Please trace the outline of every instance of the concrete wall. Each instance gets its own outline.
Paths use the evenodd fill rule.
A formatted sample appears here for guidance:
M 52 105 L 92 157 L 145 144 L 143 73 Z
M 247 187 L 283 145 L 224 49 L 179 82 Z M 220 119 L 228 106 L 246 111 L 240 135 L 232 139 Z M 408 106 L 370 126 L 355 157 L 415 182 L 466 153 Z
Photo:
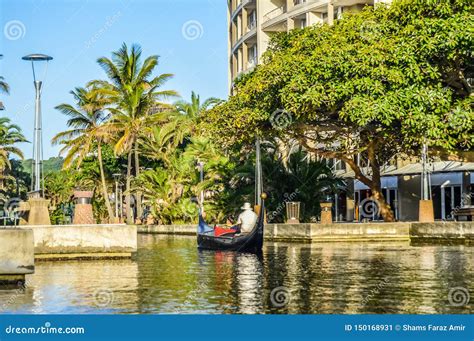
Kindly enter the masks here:
M 346 240 L 408 240 L 410 223 L 371 223 L 367 224 L 353 223 L 340 223 L 327 225 L 317 224 L 269 224 L 265 225 L 264 235 L 266 240 L 286 240 L 306 242 L 317 241 Z M 138 233 L 168 234 L 187 235 L 196 235 L 197 227 L 194 225 L 157 225 L 153 226 L 138 226 Z
M 375 240 L 379 241 L 388 240 L 409 240 L 409 233 L 410 223 L 368 223 L 364 224 L 358 223 L 341 223 L 339 224 L 276 224 L 266 225 L 265 238 L 273 240 L 294 240 L 318 242 L 319 241 L 368 241 Z
M 9 228 L 7 229 L 0 229 L 0 275 L 22 275 L 34 273 L 34 246 L 33 231 L 30 229 L 15 229 Z
M 395 241 L 404 240 L 419 241 L 460 242 L 469 244 L 474 243 L 474 222 L 443 222 L 427 223 L 407 222 L 385 223 L 374 222 L 372 223 L 339 223 L 326 225 L 318 224 L 266 224 L 264 233 L 266 240 L 275 240 L 301 242 L 344 241 Z M 164 234 L 183 235 L 196 235 L 197 226 L 191 225 L 157 225 L 153 226 L 138 226 L 138 233 Z
M 33 227 L 34 237 L 34 246 L 36 258 L 86 258 L 109 257 L 126 257 L 137 251 L 137 227 L 132 225 L 118 224 L 104 224 L 100 225 L 70 225 L 36 226 Z
M 446 242 L 444 241 L 466 243 L 470 244 L 474 243 L 474 222 L 436 222 L 434 223 L 412 223 L 410 229 L 410 239 L 416 242 L 420 241 L 435 242 Z
M 138 233 L 162 234 L 186 235 L 196 235 L 197 231 L 197 225 L 138 225 Z

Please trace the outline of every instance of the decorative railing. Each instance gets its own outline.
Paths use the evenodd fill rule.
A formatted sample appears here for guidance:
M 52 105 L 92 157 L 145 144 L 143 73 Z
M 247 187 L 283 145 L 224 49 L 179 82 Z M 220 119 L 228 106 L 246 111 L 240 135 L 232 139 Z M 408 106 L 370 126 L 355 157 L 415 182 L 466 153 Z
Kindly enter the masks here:
M 281 7 L 276 8 L 265 14 L 263 18 L 265 22 L 269 20 L 273 19 L 281 15 L 285 12 L 285 6 L 281 6 Z

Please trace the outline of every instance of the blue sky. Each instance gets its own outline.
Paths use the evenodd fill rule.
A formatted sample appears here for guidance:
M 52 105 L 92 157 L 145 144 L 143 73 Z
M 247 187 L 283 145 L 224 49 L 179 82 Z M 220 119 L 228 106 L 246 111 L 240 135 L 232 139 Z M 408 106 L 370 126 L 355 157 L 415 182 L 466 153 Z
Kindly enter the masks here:
M 6 109 L 0 115 L 9 117 L 21 127 L 26 137 L 31 141 L 33 133 L 34 91 L 31 68 L 28 62 L 21 60 L 22 56 L 32 53 L 43 53 L 53 56 L 54 60 L 50 61 L 42 96 L 44 157 L 58 156 L 58 148 L 50 145 L 51 137 L 66 128 L 66 118 L 53 108 L 60 103 L 72 103 L 70 90 L 93 79 L 104 79 L 105 75 L 95 61 L 102 56 L 110 57 L 111 51 L 117 50 L 124 41 L 128 44 L 137 43 L 142 46 L 144 56 L 155 54 L 160 55 L 160 62 L 156 73 L 172 73 L 176 76 L 163 88 L 177 90 L 184 99 L 188 99 L 192 90 L 200 94 L 202 98 L 212 97 L 227 98 L 227 22 L 225 0 L 11 0 L 0 0 L 0 54 L 5 55 L 0 62 L 0 73 L 11 86 L 10 96 L 0 95 Z M 32 144 L 21 144 L 26 157 L 32 157 Z M 44 63 L 38 65 L 37 74 L 42 75 Z

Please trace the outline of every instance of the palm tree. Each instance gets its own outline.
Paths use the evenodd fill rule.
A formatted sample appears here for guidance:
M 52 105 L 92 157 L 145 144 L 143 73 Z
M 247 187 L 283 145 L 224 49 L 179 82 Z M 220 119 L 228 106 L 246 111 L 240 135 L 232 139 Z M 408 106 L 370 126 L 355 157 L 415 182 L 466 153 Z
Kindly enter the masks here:
M 180 132 L 182 139 L 195 133 L 196 124 L 201 117 L 204 112 L 214 106 L 222 102 L 220 99 L 212 97 L 207 99 L 202 103 L 201 103 L 199 94 L 198 96 L 193 90 L 191 96 L 191 101 L 187 102 L 183 100 L 178 101 L 174 103 L 176 110 L 175 118 L 180 122 Z
M 0 92 L 2 92 L 8 94 L 9 92 L 9 85 L 4 81 L 4 77 L 0 76 Z
M 200 96 L 193 91 L 191 95 L 191 102 L 187 102 L 183 100 L 178 101 L 174 103 L 174 109 L 163 113 L 163 120 L 165 123 L 159 126 L 148 127 L 145 135 L 142 136 L 140 143 L 143 149 L 143 154 L 148 157 L 155 160 L 160 160 L 168 164 L 176 149 L 181 146 L 184 150 L 183 142 L 190 142 L 192 137 L 199 135 L 196 131 L 197 124 L 203 113 L 211 107 L 223 101 L 213 97 L 206 99 L 201 105 Z
M 10 123 L 10 119 L 1 116 L 0 121 L 0 169 L 4 170 L 11 167 L 9 157 L 12 153 L 16 155 L 23 159 L 23 152 L 14 144 L 21 142 L 27 142 L 26 138 L 23 135 L 19 126 Z
M 1 116 L 0 121 L 0 165 L 1 181 L 0 185 L 2 189 L 4 186 L 4 180 L 11 177 L 5 176 L 5 169 L 11 169 L 11 163 L 9 159 L 12 154 L 16 155 L 22 159 L 24 158 L 22 151 L 14 144 L 21 142 L 27 142 L 26 138 L 24 137 L 19 126 L 10 123 L 10 119 Z
M 108 195 L 102 158 L 102 144 L 108 141 L 110 133 L 107 129 L 107 126 L 103 124 L 106 119 L 104 112 L 104 108 L 109 103 L 107 98 L 91 88 L 83 88 L 79 87 L 70 92 L 73 96 L 76 102 L 76 107 L 63 103 L 55 108 L 65 115 L 70 117 L 67 124 L 71 129 L 60 133 L 53 137 L 52 141 L 53 145 L 60 144 L 64 145 L 60 152 L 67 154 L 64 161 L 63 168 L 67 169 L 74 163 L 78 168 L 85 158 L 97 148 L 97 156 L 99 165 L 102 188 L 102 193 L 110 220 L 114 216 Z
M 109 97 L 115 106 L 109 109 L 112 114 L 111 120 L 108 124 L 111 131 L 118 135 L 114 148 L 116 154 L 127 154 L 126 200 L 127 212 L 127 222 L 132 224 L 132 214 L 130 204 L 130 191 L 132 160 L 134 156 L 135 170 L 135 176 L 139 177 L 139 139 L 146 127 L 150 127 L 162 121 L 163 117 L 160 112 L 170 106 L 160 102 L 167 98 L 177 96 L 176 92 L 172 90 L 160 90 L 164 83 L 171 78 L 173 74 L 163 74 L 152 77 L 153 71 L 158 64 L 158 56 L 154 55 L 147 58 L 141 63 L 141 48 L 134 44 L 129 51 L 125 42 L 120 49 L 112 54 L 112 60 L 104 57 L 98 59 L 98 63 L 106 73 L 109 79 L 108 81 L 93 81 L 92 84 L 100 88 L 100 92 Z M 138 215 L 141 215 L 141 203 L 140 195 L 137 196 Z

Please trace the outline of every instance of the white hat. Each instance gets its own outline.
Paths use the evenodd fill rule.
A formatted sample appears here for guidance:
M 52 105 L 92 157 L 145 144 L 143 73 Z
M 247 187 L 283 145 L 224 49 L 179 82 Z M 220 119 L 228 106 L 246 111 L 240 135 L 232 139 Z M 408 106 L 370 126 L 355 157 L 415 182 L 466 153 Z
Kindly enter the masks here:
M 243 210 L 252 210 L 251 204 L 247 202 L 245 202 L 243 206 L 243 207 L 240 208 Z

